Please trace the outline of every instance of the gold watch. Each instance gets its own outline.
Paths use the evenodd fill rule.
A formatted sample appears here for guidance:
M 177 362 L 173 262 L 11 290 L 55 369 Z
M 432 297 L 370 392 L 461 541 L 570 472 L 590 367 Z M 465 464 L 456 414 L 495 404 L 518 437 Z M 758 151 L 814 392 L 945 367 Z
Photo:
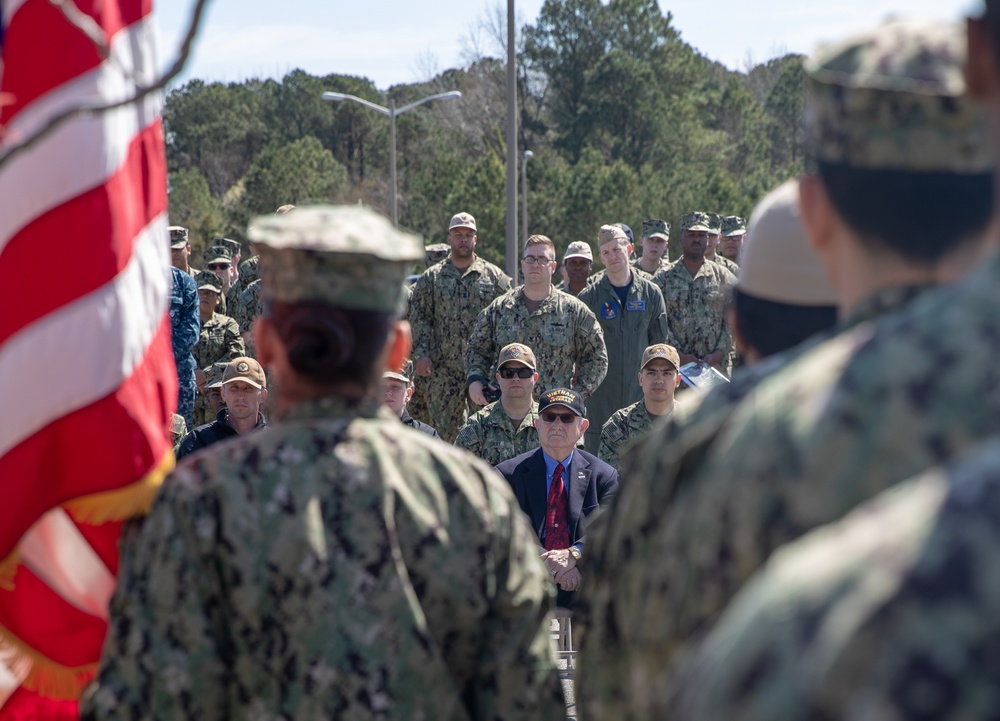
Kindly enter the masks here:
M 575 559 L 576 563 L 580 561 L 582 557 L 582 553 L 580 549 L 576 546 L 570 546 L 568 549 L 570 555 Z

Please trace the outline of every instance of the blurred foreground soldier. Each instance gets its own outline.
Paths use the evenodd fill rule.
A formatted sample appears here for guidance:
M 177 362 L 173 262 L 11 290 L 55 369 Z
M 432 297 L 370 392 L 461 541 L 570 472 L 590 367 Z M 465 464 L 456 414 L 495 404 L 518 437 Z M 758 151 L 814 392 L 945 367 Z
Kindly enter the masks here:
M 1000 637 L 1000 627 L 995 610 L 1000 601 L 1000 568 L 995 559 L 1000 547 L 1000 443 L 995 440 L 971 454 L 888 491 L 859 507 L 841 522 L 820 529 L 776 552 L 766 567 L 736 597 L 701 648 L 679 671 L 668 717 L 690 721 L 811 721 L 815 719 L 934 719 L 940 721 L 986 721 L 996 717 L 1000 694 L 992 664 Z
M 261 411 L 262 406 L 267 397 L 266 381 L 263 369 L 257 361 L 248 357 L 239 357 L 228 362 L 220 386 L 222 405 L 218 411 L 214 422 L 196 428 L 183 439 L 177 454 L 178 459 L 221 441 L 266 428 L 267 423 Z
M 561 290 L 575 296 L 579 296 L 580 292 L 588 286 L 593 264 L 593 255 L 589 244 L 583 241 L 573 241 L 567 248 L 561 269 L 564 281 L 557 285 L 556 289 Z
M 653 219 L 642 221 L 641 255 L 632 264 L 633 268 L 646 274 L 647 279 L 651 279 L 658 271 L 667 266 L 668 262 L 664 256 L 666 252 L 670 235 L 670 224 L 664 220 Z
M 178 376 L 178 412 L 184 419 L 188 427 L 193 427 L 193 414 L 197 389 L 195 371 L 197 366 L 192 351 L 198 342 L 200 325 L 199 320 L 199 302 L 196 283 L 192 277 L 179 268 L 171 267 L 171 295 L 169 311 L 172 349 Z
M 450 220 L 448 240 L 451 250 L 449 257 L 426 270 L 413 286 L 408 315 L 413 329 L 413 351 L 416 375 L 429 379 L 426 385 L 429 420 L 433 420 L 442 438 L 449 443 L 453 442 L 466 417 L 464 354 L 466 344 L 481 310 L 510 289 L 510 279 L 501 269 L 476 255 L 477 231 L 475 218 L 467 213 L 458 213 Z
M 171 262 L 172 266 L 181 270 L 189 275 L 193 278 L 198 271 L 190 266 L 189 260 L 192 250 L 189 240 L 189 233 L 188 229 L 182 226 L 169 226 L 171 254 Z
M 608 353 L 608 371 L 603 381 L 587 401 L 589 426 L 585 440 L 587 451 L 595 455 L 599 452 L 602 426 L 612 413 L 641 399 L 642 391 L 636 379 L 635 368 L 639 366 L 645 349 L 650 345 L 663 342 L 666 336 L 666 320 L 662 296 L 658 288 L 632 268 L 629 261 L 633 246 L 617 226 L 601 226 L 598 237 L 599 254 L 606 271 L 578 296 L 595 315 L 602 329 Z
M 470 416 L 456 438 L 455 445 L 469 451 L 492 465 L 496 465 L 508 459 L 539 447 L 538 434 L 535 426 L 538 406 L 532 394 L 538 379 L 535 356 L 531 349 L 522 344 L 513 343 L 506 346 L 500 351 L 496 379 L 502 393 L 499 401 L 490 404 Z
M 717 253 L 717 249 L 721 238 L 723 219 L 718 213 L 709 213 L 709 232 L 705 255 L 706 259 L 721 265 L 735 275 L 738 270 L 737 264 L 722 256 Z
M 816 526 L 835 520 L 884 488 L 903 480 L 1000 431 L 996 394 L 1000 379 L 999 260 L 995 257 L 955 286 L 921 292 L 928 284 L 954 281 L 993 249 L 985 232 L 993 206 L 992 156 L 985 115 L 965 94 L 963 37 L 954 25 L 896 21 L 820 51 L 806 63 L 811 141 L 819 172 L 799 182 L 802 219 L 827 268 L 846 330 L 793 356 L 774 374 L 758 382 L 738 405 L 724 404 L 691 426 L 692 442 L 666 443 L 657 428 L 622 463 L 631 482 L 595 536 L 595 585 L 587 606 L 597 623 L 581 649 L 581 686 L 588 715 L 599 717 L 662 717 L 678 650 L 705 631 L 754 570 L 778 547 Z M 748 271 L 758 228 L 752 223 L 742 273 Z M 632 588 L 628 598 L 613 589 Z
M 716 253 L 738 265 L 740 258 L 746 233 L 746 220 L 737 216 L 724 216 L 722 220 L 721 236 Z
M 558 589 L 557 606 L 571 608 L 574 604 L 575 592 L 582 578 L 578 563 L 584 555 L 584 525 L 587 516 L 612 503 L 619 486 L 618 473 L 598 458 L 576 447 L 587 427 L 586 412 L 582 397 L 573 390 L 557 388 L 541 395 L 538 407 L 537 426 L 541 448 L 517 456 L 498 465 L 496 469 L 510 484 L 524 513 L 529 517 L 543 550 L 542 557 Z
M 619 452 L 647 434 L 657 418 L 669 416 L 674 410 L 674 394 L 680 382 L 679 359 L 676 349 L 666 344 L 656 344 L 645 349 L 640 369 L 637 375 L 643 398 L 631 405 L 615 412 L 604 424 L 601 432 L 598 458 L 619 470 Z
M 550 645 L 547 617 L 551 593 L 532 533 L 506 484 L 487 466 L 467 454 L 401 426 L 379 399 L 383 368 L 400 368 L 408 350 L 408 327 L 398 320 L 405 270 L 424 255 L 420 243 L 364 208 L 319 206 L 256 220 L 249 233 L 260 248 L 265 314 L 256 325 L 258 353 L 274 373 L 279 421 L 268 432 L 241 437 L 191 457 L 166 481 L 137 538 L 125 545 L 101 668 L 83 707 L 88 718 L 227 719 L 552 719 L 565 717 L 565 707 Z
M 407 406 L 413 394 L 413 385 L 411 379 L 403 373 L 394 371 L 386 371 L 383 375 L 383 401 L 387 407 L 397 415 L 403 424 L 435 438 L 439 438 L 438 432 L 431 426 L 412 418 L 407 410 Z

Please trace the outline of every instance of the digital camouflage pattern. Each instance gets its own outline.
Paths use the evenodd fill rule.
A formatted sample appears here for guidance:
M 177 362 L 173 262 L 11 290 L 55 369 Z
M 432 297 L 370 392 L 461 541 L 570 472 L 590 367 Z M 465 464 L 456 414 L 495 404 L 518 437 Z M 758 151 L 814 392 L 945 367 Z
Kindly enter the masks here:
M 716 252 L 712 258 L 706 258 L 706 260 L 717 263 L 726 269 L 735 277 L 739 272 L 739 265 L 735 262 L 723 256 Z
M 188 434 L 188 429 L 185 420 L 180 414 L 174 413 L 172 415 L 170 432 L 173 451 L 176 454 L 181 441 Z
M 649 219 L 643 221 L 642 225 L 641 238 L 647 238 L 658 237 L 669 242 L 670 234 L 670 225 L 667 221 L 659 219 Z
M 213 446 L 186 459 L 166 482 L 136 537 L 125 541 L 99 676 L 83 703 L 83 717 L 93 719 L 463 719 L 558 719 L 566 713 L 549 637 L 550 579 L 538 557 L 537 542 L 507 484 L 482 462 L 404 426 L 374 399 L 350 406 L 337 398 L 301 403 L 266 433 L 256 433 Z
M 218 313 L 213 313 L 211 318 L 202 324 L 198 342 L 194 349 L 194 354 L 198 368 L 207 372 L 214 363 L 228 361 L 243 355 L 245 350 L 243 340 L 240 335 L 238 326 L 233 319 Z
M 666 268 L 670 265 L 670 261 L 666 258 L 660 258 L 657 270 L 650 272 L 645 270 L 640 264 L 640 258 L 638 257 L 631 260 L 630 264 L 633 270 L 644 279 L 651 281 L 658 271 Z
M 860 507 L 840 523 L 824 528 L 780 550 L 729 607 L 704 644 L 679 673 L 665 717 L 695 721 L 809 721 L 817 719 L 991 719 L 1000 705 L 1000 694 L 992 665 L 1000 629 L 995 609 L 1000 601 L 1000 567 L 995 561 L 1000 548 L 1000 443 L 994 440 L 964 458 L 894 488 Z
M 700 211 L 696 211 L 682 215 L 681 222 L 681 230 L 706 231 L 712 232 L 712 222 L 711 214 Z
M 717 351 L 723 351 L 727 358 L 717 367 L 727 373 L 729 355 L 733 349 L 732 336 L 726 322 L 726 311 L 736 279 L 734 275 L 720 265 L 707 260 L 693 277 L 681 260 L 655 274 L 653 281 L 661 291 L 665 303 L 667 326 L 666 343 L 673 346 L 680 352 L 700 358 Z
M 805 62 L 809 108 L 806 127 L 810 142 L 819 160 L 862 168 L 981 173 L 992 172 L 993 160 L 985 108 L 967 94 L 963 68 L 967 49 L 964 24 L 896 19 L 849 39 L 824 48 Z
M 534 389 L 537 397 L 554 388 L 571 388 L 588 399 L 605 378 L 608 366 L 608 358 L 602 330 L 590 309 L 576 297 L 554 289 L 531 314 L 524 302 L 523 287 L 519 287 L 495 300 L 479 314 L 464 355 L 466 376 L 479 375 L 490 379 L 496 374 L 494 364 L 501 348 L 510 343 L 522 343 L 533 349 L 538 365 L 539 379 Z
M 501 402 L 497 401 L 484 407 L 469 417 L 458 433 L 454 445 L 469 451 L 492 466 L 526 452 L 536 449 L 540 446 L 535 423 L 538 413 L 538 404 L 534 401 L 529 412 L 515 429 L 512 421 L 503 408 Z
M 746 220 L 738 216 L 726 216 L 722 218 L 721 233 L 721 237 L 729 237 L 746 234 Z
M 620 471 L 620 451 L 649 433 L 652 427 L 652 420 L 646 408 L 644 400 L 640 400 L 631 405 L 616 411 L 604 424 L 601 431 L 598 457 L 616 469 Z
M 262 314 L 261 297 L 261 283 L 259 279 L 251 282 L 240 292 L 238 303 L 233 309 L 233 317 L 238 323 L 241 333 L 250 332 L 254 319 Z
M 510 278 L 498 267 L 477 256 L 468 268 L 460 271 L 448 258 L 427 269 L 418 279 L 412 289 L 408 313 L 413 335 L 412 358 L 429 357 L 433 364 L 432 375 L 426 379 L 425 390 L 428 403 L 428 414 L 444 440 L 452 442 L 466 419 L 466 377 L 464 367 L 465 346 L 478 315 L 490 302 L 510 290 Z

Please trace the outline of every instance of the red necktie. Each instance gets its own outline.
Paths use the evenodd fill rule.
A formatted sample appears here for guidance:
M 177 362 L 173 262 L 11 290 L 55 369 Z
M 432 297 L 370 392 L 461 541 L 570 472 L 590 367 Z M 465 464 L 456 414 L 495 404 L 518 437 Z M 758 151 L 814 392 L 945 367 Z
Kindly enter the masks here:
M 554 471 L 547 499 L 545 533 L 544 546 L 546 550 L 563 549 L 570 547 L 568 515 L 568 501 L 562 477 L 564 466 L 559 462 Z

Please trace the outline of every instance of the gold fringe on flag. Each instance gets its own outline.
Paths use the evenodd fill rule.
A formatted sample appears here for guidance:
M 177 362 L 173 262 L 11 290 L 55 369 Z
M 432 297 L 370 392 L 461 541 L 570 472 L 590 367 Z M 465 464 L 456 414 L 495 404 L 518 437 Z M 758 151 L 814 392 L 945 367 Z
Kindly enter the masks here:
M 63 508 L 78 522 L 94 525 L 127 519 L 148 513 L 166 475 L 172 471 L 175 465 L 175 458 L 172 451 L 166 454 L 159 464 L 140 480 L 126 487 L 81 497 L 63 504 Z
M 22 685 L 26 688 L 48 698 L 67 700 L 78 698 L 86 686 L 95 676 L 98 667 L 97 663 L 76 667 L 66 667 L 50 659 L 28 645 L 4 627 L 0 625 L 0 660 L 17 674 L 26 673 Z

